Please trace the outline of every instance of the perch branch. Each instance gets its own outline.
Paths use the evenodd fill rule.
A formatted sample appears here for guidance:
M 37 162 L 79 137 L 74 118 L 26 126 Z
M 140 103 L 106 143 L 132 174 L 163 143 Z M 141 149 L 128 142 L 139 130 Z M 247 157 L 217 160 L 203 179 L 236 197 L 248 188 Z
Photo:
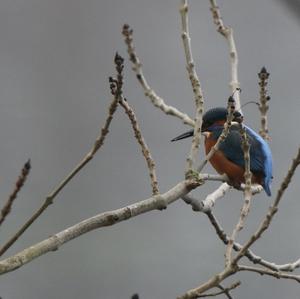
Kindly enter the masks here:
M 187 124 L 194 127 L 195 122 L 186 114 L 181 112 L 177 109 L 171 106 L 165 104 L 164 100 L 156 94 L 154 90 L 149 86 L 144 76 L 142 69 L 142 65 L 135 51 L 133 44 L 133 30 L 128 26 L 130 25 L 125 24 L 122 31 L 129 56 L 129 58 L 133 65 L 132 69 L 135 73 L 138 80 L 144 91 L 146 97 L 148 97 L 154 106 L 162 110 L 165 114 L 174 116 L 182 120 L 184 124 Z
M 195 163 L 198 154 L 201 135 L 201 131 L 203 110 L 203 93 L 201 87 L 200 81 L 196 72 L 191 47 L 191 40 L 189 32 L 188 19 L 188 4 L 187 0 L 182 0 L 180 10 L 182 25 L 182 38 L 186 60 L 186 66 L 188 74 L 194 94 L 196 110 L 194 133 L 191 147 L 190 154 L 187 159 L 187 171 L 193 171 L 193 163 Z
M 12 206 L 19 192 L 23 186 L 29 174 L 31 168 L 31 164 L 29 159 L 24 165 L 18 178 L 15 184 L 15 187 L 13 191 L 10 195 L 7 201 L 3 207 L 1 211 L 0 220 L 0 225 L 4 222 L 6 218 L 11 211 Z
M 28 263 L 38 257 L 47 253 L 48 252 L 57 250 L 65 243 L 80 236 L 81 235 L 98 228 L 106 226 L 110 226 L 122 221 L 126 220 L 141 214 L 154 210 L 160 210 L 164 209 L 169 205 L 198 186 L 199 186 L 199 182 L 196 180 L 186 180 L 181 182 L 163 194 L 154 196 L 144 200 L 119 209 L 103 213 L 87 219 L 68 228 L 38 243 L 27 248 L 20 252 L 1 261 L 0 262 L 0 275 L 14 270 Z
M 233 94 L 235 90 L 240 89 L 240 84 L 238 78 L 238 56 L 234 39 L 233 34 L 233 29 L 227 26 L 225 26 L 221 17 L 220 11 L 218 6 L 217 5 L 215 0 L 210 0 L 212 16 L 213 16 L 213 20 L 217 28 L 217 30 L 226 40 L 228 44 L 229 48 L 230 59 L 231 69 L 231 80 L 230 85 L 231 91 Z M 240 93 L 236 93 L 235 97 L 236 103 L 236 109 L 237 111 L 241 111 L 240 97 Z

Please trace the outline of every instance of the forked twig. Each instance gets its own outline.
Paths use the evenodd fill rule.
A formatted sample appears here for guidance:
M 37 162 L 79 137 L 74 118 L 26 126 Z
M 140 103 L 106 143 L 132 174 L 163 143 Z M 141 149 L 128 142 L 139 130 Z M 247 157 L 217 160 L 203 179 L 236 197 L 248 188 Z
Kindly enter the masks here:
M 142 153 L 146 161 L 147 166 L 148 166 L 151 183 L 153 196 L 159 194 L 158 183 L 155 168 L 155 163 L 152 157 L 149 149 L 143 137 L 140 129 L 138 123 L 137 119 L 133 110 L 123 96 L 122 86 L 123 84 L 123 77 L 124 59 L 117 53 L 115 57 L 115 62 L 117 74 L 117 79 L 110 77 L 109 79 L 110 83 L 110 87 L 112 95 L 119 101 L 119 103 L 124 109 L 131 123 L 134 133 L 136 139 L 140 145 L 142 150 Z
M 228 287 L 225 288 L 220 286 L 217 287 L 221 289 L 221 291 L 208 294 L 203 294 L 198 296 L 198 298 L 215 297 L 219 295 L 224 294 L 229 298 L 231 299 L 232 298 L 229 294 L 229 290 L 230 291 L 236 288 L 242 284 L 240 283 L 242 282 L 238 281 L 232 284 Z
M 174 116 L 182 120 L 182 122 L 189 125 L 193 127 L 195 123 L 187 114 L 183 113 L 176 108 L 169 105 L 166 105 L 164 100 L 156 94 L 154 90 L 150 87 L 145 78 L 142 69 L 142 65 L 136 53 L 135 49 L 133 45 L 133 31 L 128 24 L 125 24 L 122 31 L 129 56 L 129 58 L 133 65 L 132 69 L 135 73 L 138 80 L 144 91 L 145 95 L 149 98 L 153 105 L 161 110 L 168 115 Z

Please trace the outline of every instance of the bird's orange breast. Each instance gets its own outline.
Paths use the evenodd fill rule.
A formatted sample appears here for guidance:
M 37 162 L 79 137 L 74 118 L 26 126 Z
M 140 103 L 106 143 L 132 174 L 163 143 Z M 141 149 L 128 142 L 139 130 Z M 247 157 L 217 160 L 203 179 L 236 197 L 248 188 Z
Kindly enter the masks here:
M 226 174 L 233 185 L 239 185 L 245 181 L 244 178 L 244 168 L 236 164 L 235 164 L 226 158 L 222 151 L 218 150 L 217 150 L 210 160 L 209 160 L 214 169 L 220 174 Z M 207 155 L 215 144 L 216 140 L 211 137 L 211 133 L 209 133 L 209 134 L 205 139 L 205 149 Z M 263 179 L 259 176 L 255 176 L 255 174 L 252 178 L 252 183 L 257 183 L 261 184 L 261 180 Z

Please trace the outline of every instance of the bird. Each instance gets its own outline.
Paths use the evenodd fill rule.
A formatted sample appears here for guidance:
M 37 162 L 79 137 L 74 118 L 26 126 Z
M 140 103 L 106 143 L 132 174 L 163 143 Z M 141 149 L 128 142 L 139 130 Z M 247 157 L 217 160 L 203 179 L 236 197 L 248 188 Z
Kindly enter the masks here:
M 252 173 L 252 183 L 261 185 L 268 196 L 271 196 L 271 184 L 273 177 L 272 173 L 273 169 L 272 153 L 268 144 L 261 136 L 252 129 L 244 124 L 243 123 L 243 116 L 239 111 L 234 111 L 232 123 L 227 136 L 225 140 L 221 142 L 218 149 L 209 160 L 214 169 L 221 175 L 226 174 L 229 180 L 229 184 L 238 189 L 240 189 L 241 183 L 245 182 L 244 176 L 245 166 L 244 153 L 242 147 L 242 138 L 240 132 L 241 126 L 244 127 L 248 137 L 250 145 L 250 170 Z M 201 131 L 205 138 L 205 151 L 207 155 L 218 139 L 224 129 L 224 125 L 227 119 L 228 111 L 225 107 L 216 107 L 207 111 L 203 116 Z M 175 141 L 187 138 L 193 136 L 194 130 L 192 129 L 172 139 L 171 141 Z

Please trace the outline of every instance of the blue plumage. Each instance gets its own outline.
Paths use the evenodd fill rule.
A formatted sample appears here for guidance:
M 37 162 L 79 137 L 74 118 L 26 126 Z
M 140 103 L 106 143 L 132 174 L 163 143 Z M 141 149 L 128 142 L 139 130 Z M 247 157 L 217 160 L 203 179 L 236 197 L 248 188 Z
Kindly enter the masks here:
M 249 138 L 250 148 L 250 169 L 253 174 L 262 176 L 262 185 L 267 195 L 271 196 L 270 186 L 272 179 L 272 155 L 269 147 L 265 140 L 253 130 L 247 126 L 243 125 Z M 245 164 L 244 159 L 244 154 L 241 145 L 241 136 L 239 130 L 240 130 L 239 126 L 233 125 L 230 129 L 230 131 L 227 137 L 220 145 L 219 150 L 225 155 L 227 159 L 243 168 L 244 168 Z M 218 139 L 223 129 L 223 126 L 215 126 L 213 125 L 205 130 L 212 132 L 213 139 Z
M 250 148 L 250 169 L 256 179 L 263 187 L 268 196 L 271 196 L 272 168 L 272 155 L 269 146 L 265 140 L 252 129 L 242 124 L 243 120 L 243 115 L 236 110 L 233 115 L 233 122 L 237 122 L 245 127 L 247 133 L 249 138 Z M 233 179 L 241 180 L 240 176 L 243 176 L 241 172 L 245 167 L 244 154 L 241 145 L 240 125 L 235 125 L 233 124 L 226 139 L 221 143 L 218 151 L 222 153 L 212 162 L 214 155 L 210 161 L 219 173 L 223 172 L 229 175 Z M 227 109 L 223 107 L 217 107 L 207 111 L 203 116 L 201 132 L 209 132 L 213 133 L 206 137 L 205 142 L 205 146 L 208 146 L 208 150 L 215 143 L 222 132 L 228 113 Z M 191 130 L 171 140 L 176 141 L 193 136 L 194 130 Z M 229 164 L 233 164 L 239 167 L 241 171 L 235 172 Z

